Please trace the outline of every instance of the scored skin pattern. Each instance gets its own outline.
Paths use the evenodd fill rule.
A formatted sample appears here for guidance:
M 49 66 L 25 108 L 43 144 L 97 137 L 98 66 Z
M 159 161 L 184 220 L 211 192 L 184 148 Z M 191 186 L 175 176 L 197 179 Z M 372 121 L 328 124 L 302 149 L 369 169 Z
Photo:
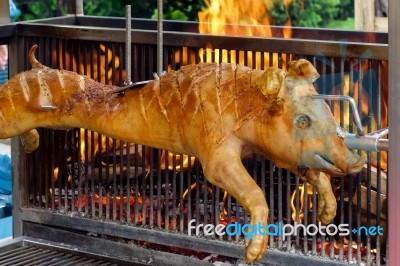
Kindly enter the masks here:
M 167 123 L 177 120 L 180 125 L 180 136 L 175 135 L 175 137 L 183 137 L 185 128 L 201 121 L 202 129 L 202 134 L 206 141 L 210 141 L 218 144 L 222 142 L 227 131 L 236 131 L 247 121 L 266 108 L 265 104 L 247 103 L 250 94 L 259 94 L 249 98 L 264 98 L 255 83 L 265 71 L 254 70 L 246 67 L 229 64 L 203 63 L 204 64 L 185 66 L 177 71 L 173 71 L 159 80 L 152 81 L 139 91 L 139 100 L 126 107 L 130 109 L 136 109 L 139 101 L 141 115 L 151 131 L 154 126 L 148 119 L 148 114 L 154 112 L 160 112 Z M 102 115 L 106 115 L 111 118 L 118 112 L 122 105 L 127 105 L 126 98 L 137 98 L 137 92 L 126 91 L 126 97 L 122 98 L 109 93 L 116 87 L 110 86 L 99 86 L 88 78 L 69 71 L 51 69 L 42 65 L 34 59 L 32 63 L 35 75 L 20 74 L 18 87 L 7 90 L 10 107 L 15 110 L 13 101 L 15 97 L 13 94 L 22 92 L 26 101 L 31 105 L 37 104 L 36 108 L 43 106 L 53 106 L 57 107 L 56 113 L 62 112 L 72 115 L 77 106 L 83 104 L 87 116 L 92 117 L 99 113 L 96 109 L 102 108 Z M 231 119 L 235 120 L 234 127 L 225 124 L 223 116 L 227 114 L 235 114 Z M 249 105 L 248 108 L 238 108 L 239 105 Z M 182 146 L 174 151 L 183 152 Z M 166 111 L 173 108 L 175 112 Z M 181 109 L 176 113 L 177 106 Z M 284 72 L 277 69 L 273 71 Z M 239 81 L 240 86 L 236 86 Z M 11 90 L 16 92 L 11 94 Z
M 254 70 L 243 66 L 224 63 L 220 64 L 212 63 L 204 63 L 196 65 L 183 66 L 180 70 L 171 72 L 166 76 L 152 82 L 139 91 L 141 115 L 148 125 L 149 123 L 148 114 L 158 110 L 166 122 L 176 121 L 185 121 L 186 123 L 177 122 L 181 125 L 181 135 L 184 134 L 185 129 L 200 121 L 203 136 L 206 141 L 214 141 L 216 145 L 220 144 L 226 136 L 227 131 L 236 131 L 247 121 L 270 106 L 265 104 L 249 103 L 247 99 L 265 99 L 257 86 L 257 82 L 266 71 Z M 229 116 L 229 120 L 234 120 L 233 127 L 225 122 L 224 116 Z M 271 68 L 269 73 L 275 72 L 284 73 L 280 69 Z M 238 108 L 238 105 L 249 105 L 248 108 Z M 274 102 L 276 98 L 271 98 L 270 103 Z
M 6 95 L 9 108 L 1 108 L 0 119 L 12 121 L 12 117 L 18 116 L 14 105 L 14 101 L 27 103 L 29 108 L 38 116 L 31 116 L 33 122 L 24 124 L 29 131 L 35 121 L 40 121 L 43 127 L 61 128 L 56 123 L 68 124 L 72 127 L 82 127 L 78 120 L 84 120 L 88 117 L 95 118 L 85 127 L 93 127 L 101 132 L 105 123 L 116 124 L 119 128 L 123 124 L 130 124 L 129 130 L 125 129 L 124 138 L 129 138 L 131 142 L 147 144 L 158 147 L 164 147 L 165 143 L 171 142 L 176 144 L 168 147 L 172 151 L 194 155 L 195 151 L 202 148 L 190 145 L 194 136 L 199 136 L 201 146 L 205 143 L 214 148 L 223 142 L 228 134 L 234 133 L 240 129 L 242 125 L 257 115 L 262 115 L 263 111 L 277 105 L 276 96 L 277 92 L 276 87 L 266 91 L 259 88 L 258 80 L 262 80 L 263 76 L 278 75 L 283 75 L 284 71 L 279 69 L 270 68 L 266 71 L 254 70 L 240 65 L 208 63 L 185 66 L 164 76 L 159 80 L 152 81 L 139 90 L 126 91 L 124 97 L 111 93 L 116 87 L 103 85 L 76 73 L 63 70 L 55 70 L 47 67 L 38 62 L 34 56 L 35 47 L 30 51 L 30 59 L 32 66 L 32 70 L 18 74 L 11 88 L 9 82 L 5 83 L 6 91 L 0 93 L 0 99 Z M 60 121 L 41 118 L 46 116 L 46 112 L 40 108 L 44 106 L 55 106 L 54 117 L 63 115 Z M 161 128 L 169 128 L 170 134 L 156 131 L 158 122 Z M 126 122 L 114 122 L 122 115 L 126 116 Z M 34 145 L 30 148 L 25 147 L 25 151 L 34 150 Z M 103 118 L 104 122 L 97 121 L 99 115 Z M 15 129 L 22 130 L 22 125 L 18 125 Z M 6 109 L 14 111 L 12 115 L 8 113 Z M 107 135 L 118 138 L 112 132 Z M 139 132 L 135 134 L 132 130 L 137 128 Z M 5 131 L 12 130 L 10 126 Z M 198 132 L 193 132 L 193 126 Z M 139 117 L 145 119 L 143 123 Z

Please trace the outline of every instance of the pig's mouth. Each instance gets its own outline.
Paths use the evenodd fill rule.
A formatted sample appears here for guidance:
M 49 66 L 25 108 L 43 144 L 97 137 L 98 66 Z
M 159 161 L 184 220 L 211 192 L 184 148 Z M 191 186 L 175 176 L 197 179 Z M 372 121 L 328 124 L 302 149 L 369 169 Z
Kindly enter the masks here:
M 337 176 L 343 176 L 347 174 L 341 170 L 330 160 L 324 156 L 319 154 L 315 154 L 314 157 L 314 158 L 321 169 L 320 170 L 329 174 Z
M 349 171 L 344 171 L 337 167 L 334 162 L 324 156 L 320 154 L 314 154 L 314 158 L 315 160 L 319 166 L 321 171 L 325 172 L 331 175 L 338 176 L 343 176 L 349 174 L 354 174 L 360 172 L 365 162 L 361 159 L 356 163 L 350 167 L 349 166 Z

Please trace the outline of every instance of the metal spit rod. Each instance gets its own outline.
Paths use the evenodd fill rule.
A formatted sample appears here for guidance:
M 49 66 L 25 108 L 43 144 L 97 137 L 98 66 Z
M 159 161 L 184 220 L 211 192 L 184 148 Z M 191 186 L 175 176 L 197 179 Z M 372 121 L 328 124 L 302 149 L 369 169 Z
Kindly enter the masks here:
M 355 121 L 357 128 L 357 133 L 359 136 L 363 136 L 364 134 L 362 125 L 359 113 L 358 112 L 357 106 L 355 101 L 352 97 L 344 95 L 330 95 L 319 94 L 315 95 L 312 95 L 312 98 L 315 99 L 334 100 L 344 101 L 348 101 L 353 112 Z
M 126 5 L 126 20 L 125 49 L 125 54 L 126 74 L 126 78 L 125 85 L 129 85 L 132 83 L 131 80 L 131 5 Z
M 387 139 L 381 139 L 381 137 L 373 133 L 362 136 L 359 136 L 355 134 L 347 133 L 345 137 L 345 142 L 348 148 L 351 149 L 357 149 L 369 151 L 387 151 L 389 147 L 389 140 Z
M 112 91 L 112 93 L 121 93 L 128 89 L 141 86 L 146 84 L 152 80 L 141 81 L 132 83 L 131 74 L 131 23 L 131 5 L 126 5 L 126 25 L 125 44 L 125 48 L 126 52 L 125 54 L 126 80 L 124 86 L 118 88 Z M 166 73 L 163 70 L 163 0 L 158 0 L 158 8 L 157 31 L 157 73 L 154 74 L 155 80 Z
M 162 0 L 158 0 L 158 4 L 157 6 L 158 10 L 157 27 L 157 72 L 158 76 L 161 76 L 163 72 L 163 2 Z
M 370 151 L 375 151 L 377 152 L 383 150 L 387 151 L 389 146 L 389 139 L 382 139 L 385 135 L 389 134 L 388 129 L 383 129 L 364 135 L 363 129 L 360 117 L 355 100 L 351 96 L 341 95 L 330 95 L 318 94 L 311 97 L 314 99 L 335 100 L 344 101 L 348 101 L 352 109 L 354 116 L 355 121 L 357 128 L 357 134 L 347 133 L 345 135 L 345 142 L 349 149 L 356 149 Z

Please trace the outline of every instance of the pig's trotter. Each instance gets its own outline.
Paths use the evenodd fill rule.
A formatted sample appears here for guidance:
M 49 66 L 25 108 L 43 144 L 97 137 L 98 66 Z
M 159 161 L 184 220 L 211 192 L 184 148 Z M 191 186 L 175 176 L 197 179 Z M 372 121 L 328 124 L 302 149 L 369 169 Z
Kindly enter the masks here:
M 318 214 L 319 220 L 324 224 L 329 224 L 333 220 L 336 215 L 337 205 L 336 199 L 332 191 L 330 191 L 324 194 L 320 195 L 319 194 Z
M 20 135 L 21 142 L 24 150 L 26 153 L 30 153 L 37 149 L 39 145 L 39 135 L 36 129 L 32 129 Z
M 244 167 L 241 161 L 240 154 L 237 150 L 232 150 L 231 147 L 222 147 L 220 146 L 211 157 L 207 158 L 207 161 L 202 162 L 205 175 L 208 181 L 225 190 L 230 194 L 249 212 L 252 226 L 259 223 L 266 227 L 268 216 L 268 207 L 263 192 L 250 176 Z M 246 262 L 252 262 L 261 259 L 267 249 L 268 235 L 255 234 L 246 243 L 246 254 L 245 256 Z
M 317 191 L 318 195 L 318 218 L 321 223 L 325 224 L 329 224 L 333 220 L 336 215 L 337 205 L 336 199 L 333 193 L 331 185 L 329 178 L 325 174 L 321 172 L 309 171 L 306 177 L 307 181 L 315 187 Z
M 257 234 L 253 235 L 250 240 L 245 240 L 246 252 L 245 259 L 246 263 L 250 263 L 255 261 L 260 260 L 265 253 L 267 249 L 268 239 L 268 234 L 262 235 L 257 232 Z M 252 225 L 257 224 L 259 221 L 263 226 L 267 226 L 268 208 L 267 206 L 259 209 L 255 208 L 251 210 L 246 207 L 246 208 L 251 214 L 250 221 Z M 257 197 L 254 197 L 254 201 L 255 199 Z

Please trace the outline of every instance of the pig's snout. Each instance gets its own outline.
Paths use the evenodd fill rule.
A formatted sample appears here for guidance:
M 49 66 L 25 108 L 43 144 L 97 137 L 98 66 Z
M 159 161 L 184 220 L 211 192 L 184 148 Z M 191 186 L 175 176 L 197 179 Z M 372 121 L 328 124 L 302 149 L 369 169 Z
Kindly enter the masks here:
M 356 174 L 360 172 L 363 168 L 366 162 L 364 159 L 357 155 L 354 155 L 354 156 L 353 160 L 349 161 L 347 172 L 347 173 L 352 174 Z
M 333 158 L 320 153 L 314 153 L 312 157 L 314 161 L 314 167 L 309 167 L 318 170 L 334 176 L 342 176 L 350 174 L 355 174 L 360 172 L 363 168 L 365 164 L 365 160 L 358 155 L 351 152 L 350 150 L 346 149 L 344 152 L 340 153 L 333 154 Z
M 354 153 L 348 149 L 347 150 L 345 154 L 338 154 L 334 159 L 334 163 L 343 173 L 344 174 L 356 174 L 360 172 L 363 168 L 366 162 L 363 158 L 361 158 L 358 154 Z

